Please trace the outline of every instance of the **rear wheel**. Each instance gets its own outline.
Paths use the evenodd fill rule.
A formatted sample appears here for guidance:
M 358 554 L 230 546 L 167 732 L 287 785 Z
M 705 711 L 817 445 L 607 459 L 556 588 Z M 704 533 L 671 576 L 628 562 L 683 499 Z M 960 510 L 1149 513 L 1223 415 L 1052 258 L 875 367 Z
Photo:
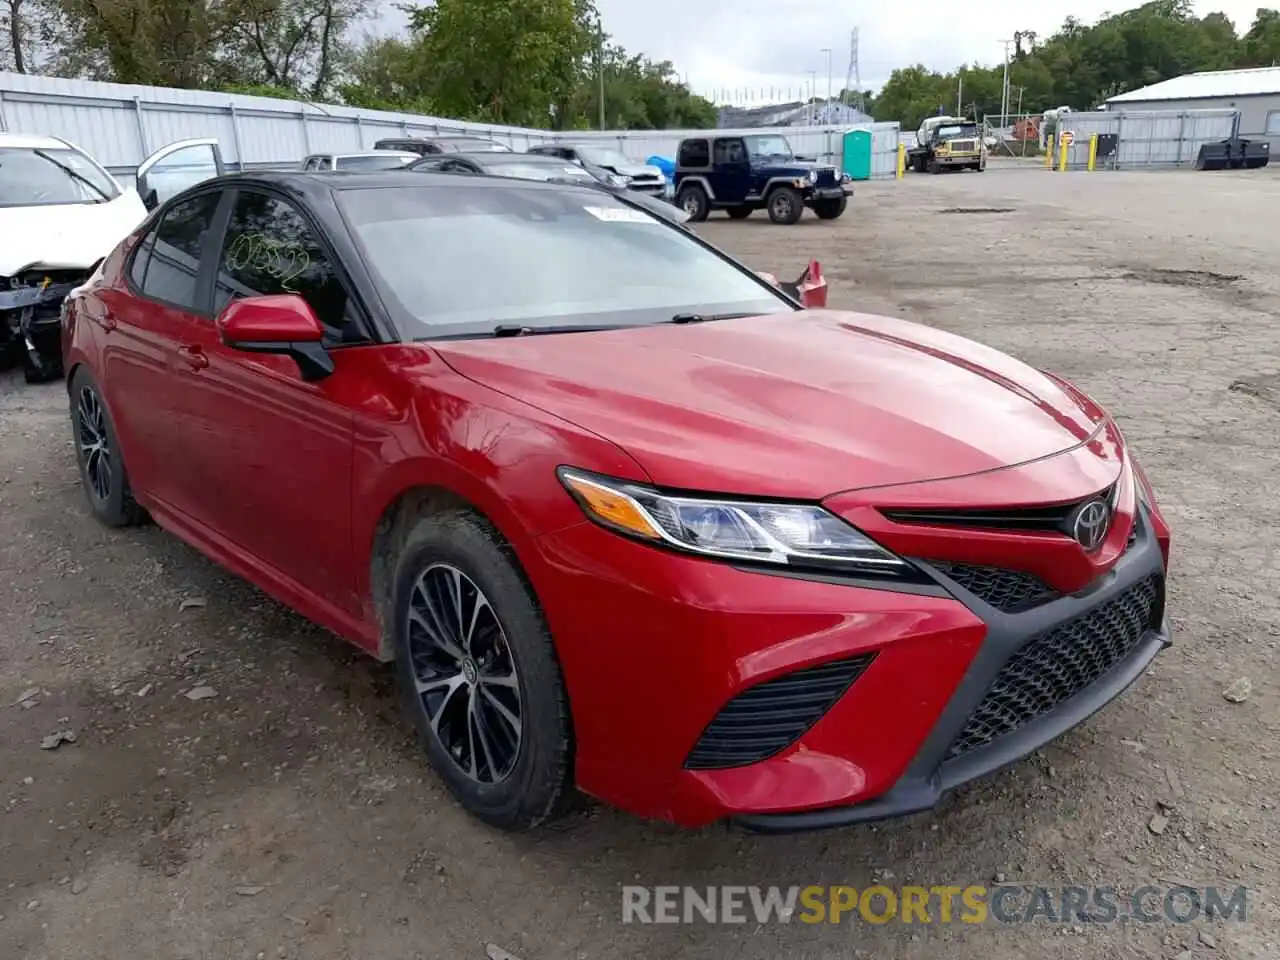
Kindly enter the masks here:
M 569 706 L 554 647 L 534 595 L 519 571 L 509 546 L 483 517 L 461 508 L 417 519 L 398 558 L 394 597 L 396 663 L 405 704 L 430 763 L 462 806 L 482 821 L 506 830 L 528 830 L 562 813 L 573 797 Z
M 688 216 L 691 222 L 700 222 L 706 219 L 710 210 L 710 202 L 704 188 L 698 183 L 681 185 L 676 195 L 675 202 Z
M 831 220 L 839 218 L 845 210 L 847 205 L 847 197 L 835 198 L 815 201 L 813 208 L 818 218 L 825 220 Z
M 743 206 L 725 208 L 726 212 L 731 219 L 738 220 L 745 219 L 750 216 L 753 211 L 753 207 Z
M 804 206 L 803 198 L 798 191 L 790 187 L 779 187 L 770 194 L 767 203 L 768 214 L 772 222 L 781 224 L 790 225 L 799 221 L 803 213 Z
M 73 435 L 82 485 L 91 510 L 97 519 L 108 526 L 121 527 L 139 524 L 145 521 L 146 513 L 133 498 L 123 457 L 120 450 L 115 430 L 98 385 L 86 368 L 80 367 L 72 379 L 70 390 L 70 407 Z

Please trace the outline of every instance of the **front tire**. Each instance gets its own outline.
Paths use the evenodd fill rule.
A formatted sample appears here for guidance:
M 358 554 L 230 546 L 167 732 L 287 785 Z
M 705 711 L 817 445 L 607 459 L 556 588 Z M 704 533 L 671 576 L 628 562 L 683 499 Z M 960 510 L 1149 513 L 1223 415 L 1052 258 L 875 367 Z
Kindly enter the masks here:
M 72 429 L 82 486 L 92 512 L 99 521 L 111 527 L 123 527 L 141 524 L 146 521 L 146 512 L 133 498 L 126 468 L 113 423 L 98 385 L 86 368 L 80 367 L 72 379 L 69 392 Z
M 792 225 L 799 221 L 804 212 L 804 199 L 798 191 L 790 187 L 779 187 L 769 195 L 767 203 L 768 214 L 772 222 L 787 225 Z
M 414 523 L 398 559 L 394 593 L 394 624 L 397 671 L 405 705 L 432 766 L 461 805 L 480 820 L 505 830 L 526 831 L 563 813 L 573 796 L 571 725 L 567 697 L 554 646 L 533 593 L 518 570 L 512 550 L 486 520 L 469 510 L 457 509 L 422 517 Z

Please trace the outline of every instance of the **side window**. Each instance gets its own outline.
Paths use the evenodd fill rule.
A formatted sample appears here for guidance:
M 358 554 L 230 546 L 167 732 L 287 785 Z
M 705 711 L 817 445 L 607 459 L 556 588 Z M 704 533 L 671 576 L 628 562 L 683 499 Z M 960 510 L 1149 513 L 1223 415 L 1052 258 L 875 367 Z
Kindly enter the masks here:
M 715 164 L 726 163 L 737 163 L 746 159 L 744 146 L 741 140 L 735 139 L 718 139 L 714 142 L 713 153 L 713 159 Z
M 365 341 L 342 284 L 327 253 L 301 213 L 291 202 L 272 195 L 241 190 L 237 197 L 221 252 L 215 288 L 215 310 L 219 311 L 234 298 L 291 293 L 301 295 L 313 309 L 326 331 L 326 342 L 333 344 Z
M 1280 110 L 1269 112 L 1267 116 L 1265 133 L 1269 136 L 1280 136 Z
M 681 143 L 677 161 L 680 166 L 691 167 L 705 167 L 710 165 L 710 153 L 707 140 L 687 140 Z
M 143 289 L 148 264 L 151 256 L 151 252 L 155 237 L 156 230 L 153 226 L 139 242 L 137 249 L 134 254 L 130 269 L 130 279 L 134 287 L 139 290 Z
M 317 169 L 321 171 L 330 170 L 332 167 L 332 162 L 330 157 L 322 157 L 317 159 Z
M 205 247 L 205 241 L 221 196 L 219 192 L 211 192 L 179 202 L 164 213 L 150 244 L 150 254 L 140 290 L 145 297 L 165 302 L 190 312 L 203 313 L 206 305 L 198 303 L 197 294 L 200 259 Z M 138 263 L 135 259 L 134 270 Z

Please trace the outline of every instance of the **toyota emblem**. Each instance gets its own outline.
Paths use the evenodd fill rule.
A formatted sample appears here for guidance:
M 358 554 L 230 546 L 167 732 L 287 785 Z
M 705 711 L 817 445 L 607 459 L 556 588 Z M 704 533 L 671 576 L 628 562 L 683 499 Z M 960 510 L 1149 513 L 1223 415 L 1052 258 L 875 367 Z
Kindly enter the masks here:
M 1072 528 L 1072 535 L 1086 551 L 1093 551 L 1101 545 L 1107 534 L 1111 517 L 1109 505 L 1101 500 L 1094 500 L 1085 504 L 1076 515 Z

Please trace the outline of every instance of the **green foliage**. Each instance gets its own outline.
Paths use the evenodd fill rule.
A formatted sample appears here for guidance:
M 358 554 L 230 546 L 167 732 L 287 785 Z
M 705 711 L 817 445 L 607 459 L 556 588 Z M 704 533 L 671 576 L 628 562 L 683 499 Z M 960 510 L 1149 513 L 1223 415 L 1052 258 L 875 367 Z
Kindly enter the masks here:
M 1104 18 L 1091 27 L 1069 17 L 1055 35 L 1035 48 L 1021 47 L 1010 65 L 1010 114 L 1020 112 L 1033 113 L 1064 105 L 1080 110 L 1093 109 L 1111 96 L 1191 72 L 1280 63 L 1280 11 L 1259 8 L 1252 28 L 1240 38 L 1233 23 L 1221 12 L 1196 18 L 1189 0 L 1154 0 L 1131 10 Z M 959 90 L 962 112 L 977 119 L 1000 114 L 1003 64 L 991 67 L 973 66 L 942 74 L 918 65 L 895 70 L 871 105 L 878 120 L 899 120 L 905 129 L 914 130 L 925 117 L 939 112 L 956 113 Z
M 371 108 L 404 109 L 467 120 L 561 129 L 588 129 L 599 124 L 603 72 L 605 126 L 612 129 L 650 129 L 715 126 L 716 108 L 680 83 L 672 64 L 629 54 L 603 34 L 593 0 L 440 0 L 428 7 L 401 6 L 411 19 L 410 35 L 370 42 L 351 59 L 350 81 L 339 89 L 345 103 Z

